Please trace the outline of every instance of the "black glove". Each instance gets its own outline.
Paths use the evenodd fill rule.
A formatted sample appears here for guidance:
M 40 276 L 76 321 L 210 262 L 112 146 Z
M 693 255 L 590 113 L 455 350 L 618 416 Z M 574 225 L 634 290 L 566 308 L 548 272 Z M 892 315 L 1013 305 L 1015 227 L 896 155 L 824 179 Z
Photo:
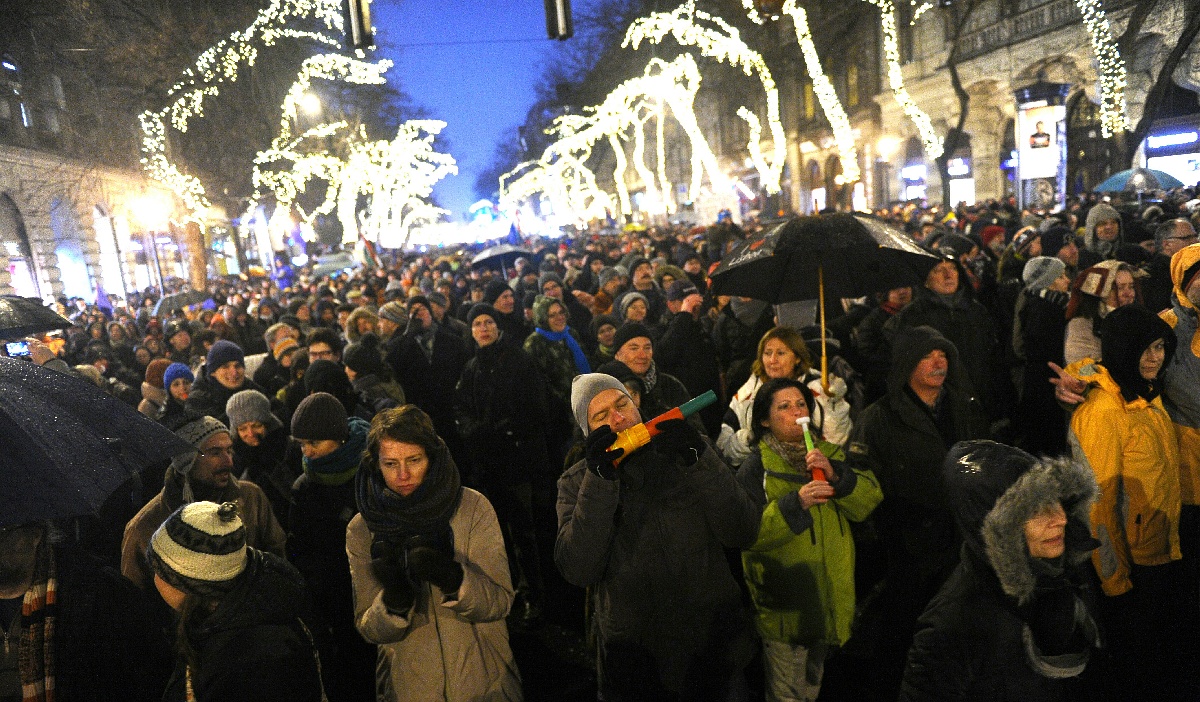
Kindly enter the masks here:
M 687 465 L 693 465 L 706 448 L 706 444 L 698 431 L 686 419 L 673 419 L 658 423 L 660 433 L 651 439 L 652 446 L 661 454 L 672 456 L 678 456 Z
M 406 538 L 403 543 L 403 550 L 410 553 L 414 549 L 420 547 L 429 548 L 444 554 L 452 559 L 454 555 L 454 539 L 453 530 L 447 520 L 431 531 L 414 534 Z
M 589 434 L 585 443 L 586 458 L 589 469 L 599 477 L 606 480 L 614 480 L 618 477 L 615 461 L 624 454 L 624 449 L 609 450 L 617 438 L 617 434 L 607 425 L 601 425 Z
M 382 600 L 389 613 L 399 616 L 406 616 L 413 604 L 415 599 L 413 587 L 405 571 L 403 550 L 390 542 L 380 540 L 373 543 L 371 551 L 373 557 L 371 563 L 372 572 L 384 587 Z
M 457 593 L 462 584 L 464 573 L 462 565 L 443 552 L 426 546 L 419 546 L 409 550 L 407 558 L 409 574 L 414 581 L 427 582 L 438 587 L 445 594 Z

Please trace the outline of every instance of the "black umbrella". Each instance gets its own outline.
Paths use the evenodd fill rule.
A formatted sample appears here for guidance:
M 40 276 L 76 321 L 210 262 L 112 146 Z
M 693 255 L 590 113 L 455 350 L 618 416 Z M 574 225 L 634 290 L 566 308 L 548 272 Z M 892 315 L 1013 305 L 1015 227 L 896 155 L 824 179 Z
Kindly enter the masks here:
M 818 299 L 821 316 L 822 340 L 825 332 L 825 296 L 852 298 L 901 287 L 918 285 L 941 259 L 921 248 L 902 231 L 873 216 L 856 213 L 796 218 L 780 224 L 761 238 L 741 243 L 726 256 L 710 278 L 713 294 L 742 296 L 778 303 Z M 826 362 L 823 341 L 822 374 L 824 379 Z
M 194 449 L 170 431 L 76 375 L 55 372 L 26 361 L 0 357 L 0 527 L 50 519 L 66 518 L 94 513 L 112 493 L 142 467 Z
M 182 292 L 163 296 L 156 304 L 153 310 L 153 315 L 157 317 L 170 314 L 183 308 L 202 303 L 211 299 L 211 295 L 205 292 L 187 290 Z
M 73 326 L 71 322 L 44 305 L 40 299 L 3 294 L 0 298 L 0 340 L 18 339 L 42 332 L 61 329 L 67 329 Z
M 490 247 L 477 254 L 471 261 L 471 266 L 485 266 L 492 267 L 499 265 L 503 273 L 507 274 L 507 267 L 511 267 L 517 258 L 524 257 L 530 257 L 534 254 L 529 250 L 509 244 L 502 244 Z

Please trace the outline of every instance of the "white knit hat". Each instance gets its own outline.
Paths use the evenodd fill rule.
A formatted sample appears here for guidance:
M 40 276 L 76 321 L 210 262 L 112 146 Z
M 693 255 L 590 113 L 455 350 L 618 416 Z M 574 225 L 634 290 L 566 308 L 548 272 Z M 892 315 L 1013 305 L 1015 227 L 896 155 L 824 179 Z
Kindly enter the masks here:
M 156 574 L 169 584 L 186 593 L 211 597 L 226 593 L 246 567 L 247 551 L 245 530 L 235 502 L 220 504 L 202 501 L 185 505 L 174 512 L 156 531 L 151 538 L 147 554 L 151 566 Z

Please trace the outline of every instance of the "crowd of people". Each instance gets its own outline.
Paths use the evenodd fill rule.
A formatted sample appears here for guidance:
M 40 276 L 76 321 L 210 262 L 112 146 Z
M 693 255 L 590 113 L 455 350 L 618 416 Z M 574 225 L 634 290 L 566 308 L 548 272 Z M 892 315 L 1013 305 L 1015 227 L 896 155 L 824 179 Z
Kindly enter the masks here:
M 316 277 L 303 270 L 285 279 L 211 281 L 208 304 L 155 311 L 153 290 L 117 308 L 60 300 L 75 326 L 58 337 L 30 339 L 30 361 L 91 382 L 174 432 L 195 450 L 132 478 L 92 520 L 24 524 L 0 530 L 0 623 L 5 629 L 0 700 L 516 700 L 524 694 L 510 635 L 558 622 L 583 633 L 595 658 L 594 692 L 603 700 L 942 700 L 1195 699 L 1200 692 L 1194 629 L 1200 622 L 1200 202 L 1184 189 L 1147 206 L 1085 198 L 1051 214 L 995 201 L 946 212 L 909 206 L 876 212 L 934 255 L 913 284 L 854 300 L 829 300 L 827 326 L 781 326 L 780 311 L 762 300 L 712 295 L 709 274 L 730 250 L 772 226 L 762 222 L 582 234 L 572 239 L 529 242 L 531 254 L 495 268 L 469 265 L 471 250 L 407 255 L 379 267 Z M 711 390 L 720 400 L 692 416 L 659 422 L 647 444 L 628 443 L 623 432 Z M 93 651 L 83 652 L 75 636 L 94 637 Z

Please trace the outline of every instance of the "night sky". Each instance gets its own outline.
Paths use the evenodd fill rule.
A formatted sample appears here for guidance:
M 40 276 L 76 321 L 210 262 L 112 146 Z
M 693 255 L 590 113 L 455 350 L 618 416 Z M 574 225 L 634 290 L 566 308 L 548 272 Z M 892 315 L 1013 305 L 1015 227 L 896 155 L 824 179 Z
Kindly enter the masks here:
M 451 211 L 455 219 L 462 219 L 467 208 L 476 200 L 473 187 L 477 174 L 489 165 L 497 142 L 505 131 L 523 123 L 526 111 L 534 101 L 534 85 L 540 73 L 541 62 L 556 43 L 546 38 L 543 3 L 539 0 L 376 0 L 371 9 L 382 55 L 395 61 L 387 79 L 448 125 L 442 133 L 459 165 L 459 175 L 444 179 L 434 191 L 440 205 Z

